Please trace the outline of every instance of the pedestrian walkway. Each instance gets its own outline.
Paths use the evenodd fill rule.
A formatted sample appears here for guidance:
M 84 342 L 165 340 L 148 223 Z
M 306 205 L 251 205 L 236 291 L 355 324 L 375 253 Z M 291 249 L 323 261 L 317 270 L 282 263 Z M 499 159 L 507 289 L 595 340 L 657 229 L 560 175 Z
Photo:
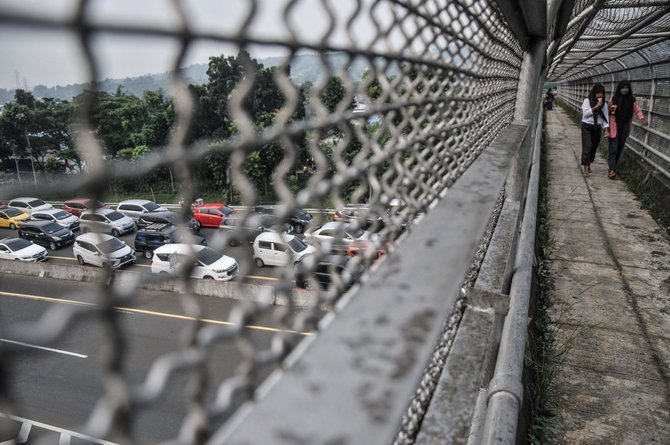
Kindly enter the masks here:
M 670 444 L 670 237 L 647 212 L 621 179 L 609 180 L 604 152 L 599 153 L 588 178 L 583 177 L 580 170 L 581 146 L 579 128 L 561 108 L 546 112 L 545 142 L 547 151 L 549 241 L 544 250 L 551 288 L 550 316 L 556 331 L 556 350 L 565 352 L 554 385 L 554 399 L 557 403 L 555 444 Z

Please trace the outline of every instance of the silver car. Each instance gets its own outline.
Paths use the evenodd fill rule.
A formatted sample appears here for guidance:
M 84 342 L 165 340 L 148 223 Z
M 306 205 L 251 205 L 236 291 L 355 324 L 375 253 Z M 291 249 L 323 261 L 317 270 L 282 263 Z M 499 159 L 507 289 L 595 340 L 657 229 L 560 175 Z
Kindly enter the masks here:
M 50 209 L 46 210 L 34 210 L 31 216 L 34 219 L 38 219 L 57 222 L 60 225 L 73 231 L 79 229 L 80 225 L 78 217 L 60 209 Z
M 81 214 L 80 219 L 80 225 L 82 232 L 92 232 L 107 233 L 117 237 L 123 234 L 134 231 L 136 226 L 132 218 L 126 216 L 119 212 L 112 209 L 103 208 L 93 211 L 86 211 Z
M 131 218 L 136 221 L 144 214 L 151 212 L 156 212 L 167 211 L 168 209 L 159 205 L 152 201 L 141 199 L 133 199 L 129 200 L 124 200 L 118 204 L 116 210 Z
M 75 240 L 73 247 L 73 254 L 80 265 L 89 264 L 104 268 L 107 267 L 115 269 L 134 262 L 136 258 L 135 251 L 122 241 L 117 238 L 107 234 L 97 233 L 89 233 L 78 236 Z

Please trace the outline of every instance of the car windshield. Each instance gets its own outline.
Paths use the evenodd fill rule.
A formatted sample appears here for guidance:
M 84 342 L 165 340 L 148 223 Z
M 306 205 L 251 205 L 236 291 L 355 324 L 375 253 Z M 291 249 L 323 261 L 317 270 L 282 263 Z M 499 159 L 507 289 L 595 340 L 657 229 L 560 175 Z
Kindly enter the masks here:
M 55 222 L 51 222 L 43 227 L 44 232 L 48 234 L 54 233 L 59 231 L 63 229 L 59 224 Z
M 68 213 L 64 211 L 58 211 L 60 212 L 55 212 L 53 215 L 55 219 L 60 220 L 62 220 L 70 217 L 71 215 Z
M 293 251 L 298 252 L 302 252 L 303 250 L 307 249 L 307 245 L 302 241 L 298 238 L 294 236 L 291 241 L 288 242 L 288 244 Z
M 41 206 L 46 204 L 45 202 L 39 199 L 36 199 L 28 202 L 29 206 L 34 208 L 35 207 Z
M 205 265 L 209 265 L 214 263 L 220 259 L 223 255 L 210 248 L 204 248 L 198 251 L 196 255 L 196 259 L 200 262 Z
M 125 216 L 121 213 L 116 211 L 112 212 L 111 212 L 105 216 L 111 221 L 116 221 L 124 217 Z
M 107 254 L 121 249 L 125 247 L 125 243 L 117 238 L 112 238 L 99 244 L 98 247 L 101 252 Z
M 20 239 L 13 239 L 5 242 L 5 244 L 11 251 L 15 251 L 26 248 L 32 244 L 31 241 L 19 238 Z
M 20 210 L 13 208 L 8 208 L 4 210 L 5 214 L 9 217 L 13 217 L 21 215 L 23 212 Z
M 228 214 L 234 213 L 234 210 L 226 206 L 222 206 L 218 208 L 219 211 L 225 215 L 230 215 Z
M 155 211 L 155 210 L 160 208 L 161 207 L 157 204 L 153 202 L 148 202 L 150 203 L 147 203 L 143 206 L 150 212 Z

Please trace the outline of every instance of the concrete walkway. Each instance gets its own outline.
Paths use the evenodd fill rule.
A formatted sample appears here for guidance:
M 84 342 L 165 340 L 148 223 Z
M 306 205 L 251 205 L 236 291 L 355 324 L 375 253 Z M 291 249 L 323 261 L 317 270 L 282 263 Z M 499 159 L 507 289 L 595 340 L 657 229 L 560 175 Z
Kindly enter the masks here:
M 581 145 L 579 127 L 560 109 L 545 112 L 548 172 L 549 244 L 544 249 L 551 287 L 550 297 L 553 304 L 549 313 L 556 329 L 556 349 L 563 354 L 554 385 L 556 427 L 554 444 L 670 444 L 670 237 L 641 206 L 622 180 L 607 179 L 607 163 L 604 153 L 599 153 L 588 178 L 583 177 L 580 170 Z

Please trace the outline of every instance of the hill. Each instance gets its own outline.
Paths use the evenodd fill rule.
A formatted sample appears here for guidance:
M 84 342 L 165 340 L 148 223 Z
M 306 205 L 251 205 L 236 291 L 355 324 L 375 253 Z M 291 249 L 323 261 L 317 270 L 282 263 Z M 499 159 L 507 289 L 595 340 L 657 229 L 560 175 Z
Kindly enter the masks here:
M 348 64 L 348 56 L 343 53 L 330 53 L 323 58 L 317 54 L 306 54 L 296 55 L 291 62 L 291 73 L 290 78 L 295 85 L 300 85 L 307 81 L 315 84 L 325 75 L 324 60 L 329 66 L 329 71 L 337 73 L 344 69 L 348 72 L 350 78 L 357 82 L 370 65 L 366 59 L 358 58 Z M 114 95 L 120 87 L 127 93 L 142 97 L 145 91 L 168 91 L 169 72 L 157 74 L 149 74 L 141 76 L 121 79 L 107 79 L 99 83 L 99 90 Z M 49 87 L 43 85 L 36 85 L 32 91 L 35 97 L 39 98 L 50 97 L 65 100 L 70 100 L 86 88 L 86 83 Z M 182 69 L 182 75 L 189 84 L 204 84 L 208 82 L 207 69 L 207 64 L 195 64 Z M 284 57 L 270 57 L 257 60 L 266 67 L 275 66 L 284 62 Z M 14 99 L 14 90 L 0 89 L 0 106 Z M 397 75 L 399 70 L 389 70 L 389 75 Z

